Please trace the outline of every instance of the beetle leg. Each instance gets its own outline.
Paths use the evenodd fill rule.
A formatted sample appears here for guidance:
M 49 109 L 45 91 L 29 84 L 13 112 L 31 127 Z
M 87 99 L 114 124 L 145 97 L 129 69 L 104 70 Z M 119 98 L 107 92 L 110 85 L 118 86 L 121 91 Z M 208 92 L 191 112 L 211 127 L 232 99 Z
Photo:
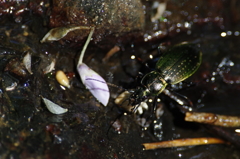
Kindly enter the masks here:
M 151 119 L 155 116 L 152 114 L 156 114 L 157 102 L 158 96 L 155 96 L 152 104 L 152 107 L 150 107 L 151 109 L 151 114 L 149 118 Z
M 106 133 L 108 140 L 109 138 L 108 134 L 110 129 L 111 129 L 112 126 L 113 128 L 114 123 L 124 115 L 124 112 L 122 112 L 112 121 L 107 130 L 107 133 Z
M 184 113 L 191 111 L 193 111 L 193 105 L 192 103 L 187 97 L 175 92 L 173 92 L 169 90 L 165 89 L 164 91 L 163 89 L 163 93 L 172 99 L 176 102 L 178 103 L 180 110 Z
M 161 51 L 166 49 L 165 46 L 161 43 L 159 46 L 158 44 L 157 51 L 159 57 L 163 55 L 163 53 L 165 52 Z
M 147 121 L 150 121 L 148 120 L 153 121 L 154 121 L 156 117 L 155 114 L 156 114 L 156 110 L 158 101 L 157 102 L 158 96 L 155 96 L 152 104 L 152 107 L 149 108 L 151 109 L 150 112 L 151 112 L 150 116 L 147 117 Z

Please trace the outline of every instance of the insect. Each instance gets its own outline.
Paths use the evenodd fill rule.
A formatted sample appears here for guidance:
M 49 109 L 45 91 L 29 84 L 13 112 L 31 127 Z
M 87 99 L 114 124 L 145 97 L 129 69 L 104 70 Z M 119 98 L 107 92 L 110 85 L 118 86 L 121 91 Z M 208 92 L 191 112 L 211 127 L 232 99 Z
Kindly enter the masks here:
M 172 84 L 176 84 L 186 79 L 195 73 L 199 67 L 201 63 L 202 59 L 202 53 L 198 50 L 194 44 L 180 44 L 182 45 L 177 45 L 167 50 L 159 59 L 156 64 L 155 70 L 148 73 L 142 78 L 141 82 L 141 86 L 136 89 L 129 97 L 129 105 L 134 106 L 132 110 L 134 112 L 142 102 L 144 102 L 151 96 L 157 96 L 165 90 L 166 86 Z

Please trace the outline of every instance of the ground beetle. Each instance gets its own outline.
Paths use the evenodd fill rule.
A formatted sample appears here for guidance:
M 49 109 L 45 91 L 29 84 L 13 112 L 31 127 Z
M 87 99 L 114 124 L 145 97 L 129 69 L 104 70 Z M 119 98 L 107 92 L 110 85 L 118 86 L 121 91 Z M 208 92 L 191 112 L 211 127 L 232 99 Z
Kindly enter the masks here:
M 130 101 L 129 105 L 135 106 L 135 108 L 131 111 L 135 111 L 140 104 L 140 103 L 145 101 L 151 96 L 157 96 L 165 89 L 168 84 L 176 84 L 186 79 L 195 73 L 199 67 L 201 63 L 202 59 L 202 54 L 194 44 L 180 44 L 182 45 L 177 45 L 169 49 L 161 56 L 156 64 L 155 69 L 155 70 L 147 74 L 142 78 L 141 82 L 141 86 L 137 88 L 134 92 L 130 97 Z

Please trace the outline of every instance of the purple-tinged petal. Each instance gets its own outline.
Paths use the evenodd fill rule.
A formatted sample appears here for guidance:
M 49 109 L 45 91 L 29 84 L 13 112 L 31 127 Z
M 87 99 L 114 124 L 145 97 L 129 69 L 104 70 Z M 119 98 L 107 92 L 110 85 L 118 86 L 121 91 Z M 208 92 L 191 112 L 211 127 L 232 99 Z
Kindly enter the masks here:
M 94 27 L 93 29 L 92 27 L 86 42 L 81 52 L 78 63 L 77 68 L 79 74 L 83 83 L 86 87 L 88 89 L 89 89 L 93 96 L 100 102 L 105 106 L 108 104 L 109 99 L 110 95 L 108 87 L 106 82 L 101 76 L 91 69 L 85 64 L 81 61 L 83 61 L 84 54 L 87 47 L 90 41 L 94 31 Z
M 98 74 L 87 66 L 86 64 L 82 63 L 78 65 L 77 69 L 83 83 L 86 87 L 88 89 L 89 89 L 93 96 L 100 102 L 105 106 L 108 104 L 109 98 L 110 96 L 109 89 L 105 80 Z

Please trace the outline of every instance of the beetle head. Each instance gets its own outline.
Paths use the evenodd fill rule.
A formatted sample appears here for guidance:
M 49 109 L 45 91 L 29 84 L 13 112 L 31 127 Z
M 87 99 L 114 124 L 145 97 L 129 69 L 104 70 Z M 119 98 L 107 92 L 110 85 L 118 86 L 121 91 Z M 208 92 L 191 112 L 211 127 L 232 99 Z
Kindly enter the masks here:
M 136 89 L 132 95 L 131 93 L 130 100 L 130 105 L 135 106 L 139 105 L 140 103 L 146 101 L 148 98 L 150 94 L 150 91 L 149 90 L 142 87 L 140 87 Z

